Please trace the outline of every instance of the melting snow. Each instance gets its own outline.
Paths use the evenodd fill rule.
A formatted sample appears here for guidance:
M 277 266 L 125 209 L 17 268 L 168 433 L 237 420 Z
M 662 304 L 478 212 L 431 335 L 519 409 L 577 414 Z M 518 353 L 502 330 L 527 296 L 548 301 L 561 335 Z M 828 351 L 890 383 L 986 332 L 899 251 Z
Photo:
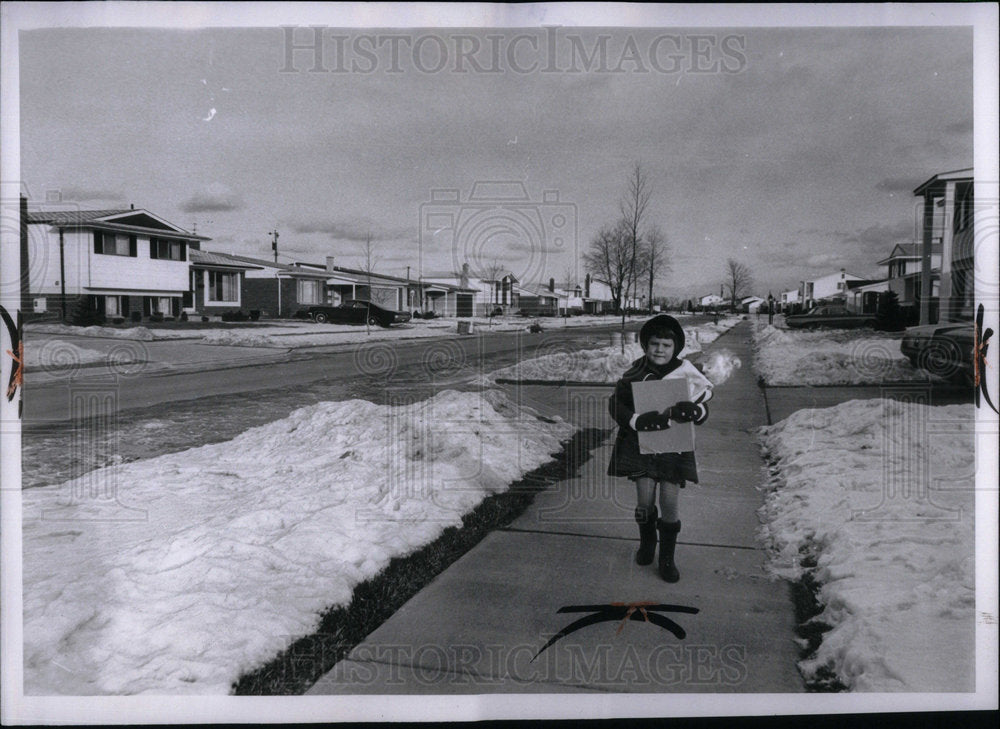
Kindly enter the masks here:
M 354 586 L 382 570 L 392 557 L 406 554 L 436 538 L 489 494 L 501 492 L 525 473 L 546 462 L 575 429 L 564 421 L 541 420 L 533 410 L 517 407 L 497 390 L 472 393 L 444 391 L 425 401 L 389 407 L 360 400 L 322 403 L 295 411 L 285 419 L 249 430 L 230 441 L 95 471 L 65 484 L 24 491 L 24 589 L 24 678 L 26 694 L 228 693 L 234 679 L 316 628 L 323 609 L 349 603 Z
M 767 325 L 755 325 L 754 332 L 756 357 L 755 368 L 768 385 L 791 385 L 878 384 L 883 382 L 928 381 L 928 374 L 914 367 L 900 351 L 900 339 L 883 334 L 848 330 L 795 331 Z
M 806 555 L 815 556 L 819 598 L 825 609 L 815 620 L 832 626 L 815 653 L 799 664 L 806 678 L 816 678 L 822 669 L 832 669 L 841 681 L 854 691 L 973 691 L 975 687 L 974 412 L 971 404 L 934 407 L 886 399 L 854 400 L 830 408 L 801 410 L 762 432 L 764 449 L 774 463 L 762 513 L 763 535 L 771 550 L 773 571 L 794 580 L 806 571 L 801 562 Z

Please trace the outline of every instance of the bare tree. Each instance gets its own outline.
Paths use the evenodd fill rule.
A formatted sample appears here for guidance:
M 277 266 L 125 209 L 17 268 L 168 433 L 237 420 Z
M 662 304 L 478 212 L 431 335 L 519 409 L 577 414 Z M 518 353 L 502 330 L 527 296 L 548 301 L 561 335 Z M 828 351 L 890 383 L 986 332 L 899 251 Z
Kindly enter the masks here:
M 640 269 L 641 243 L 641 230 L 652 193 L 647 174 L 637 160 L 633 166 L 627 185 L 626 192 L 619 202 L 619 209 L 622 221 L 627 235 L 630 252 L 630 260 L 629 265 L 630 271 L 628 291 L 634 295 L 637 288 L 637 277 Z M 622 328 L 624 329 L 625 314 L 623 310 L 622 317 Z
M 670 268 L 669 259 L 669 244 L 666 237 L 658 225 L 652 224 L 647 229 L 643 237 L 645 244 L 643 251 L 643 267 L 648 276 L 648 294 L 649 314 L 653 313 L 653 288 L 657 276 Z
M 601 228 L 591 241 L 588 251 L 583 255 L 583 262 L 586 270 L 592 274 L 595 280 L 606 284 L 610 289 L 616 313 L 621 311 L 628 284 L 631 279 L 631 249 L 627 234 L 621 222 L 615 225 L 606 225 Z
M 623 220 L 619 219 L 616 224 L 603 226 L 591 241 L 589 251 L 582 257 L 586 270 L 593 274 L 595 280 L 606 284 L 610 289 L 616 313 L 621 314 L 622 350 L 624 354 L 624 333 L 626 304 L 632 292 L 632 286 L 635 280 L 634 267 L 634 257 L 630 235 Z
M 729 290 L 732 311 L 736 309 L 737 300 L 749 294 L 753 284 L 753 278 L 750 270 L 746 265 L 731 258 L 727 259 L 725 285 Z

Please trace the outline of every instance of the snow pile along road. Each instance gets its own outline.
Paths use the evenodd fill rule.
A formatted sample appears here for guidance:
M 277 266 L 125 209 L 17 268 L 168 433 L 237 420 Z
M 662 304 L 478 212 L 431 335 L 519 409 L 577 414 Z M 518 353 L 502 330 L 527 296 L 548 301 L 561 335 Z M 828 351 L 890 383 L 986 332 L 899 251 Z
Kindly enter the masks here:
M 756 354 L 756 370 L 770 386 L 791 385 L 842 385 L 879 384 L 883 382 L 928 381 L 928 374 L 913 367 L 900 351 L 900 341 L 885 334 L 851 330 L 793 331 L 766 325 L 757 325 L 754 330 L 754 343 Z
M 567 351 L 568 344 L 558 343 L 540 345 L 537 350 L 540 355 L 511 366 L 488 373 L 483 379 L 485 384 L 493 384 L 499 379 L 524 381 L 529 380 L 611 383 L 617 382 L 634 361 L 644 354 L 638 341 L 625 345 L 624 355 L 620 345 L 588 350 Z M 686 345 L 680 356 L 686 359 L 700 358 L 703 346 L 715 340 L 718 336 L 739 323 L 740 318 L 730 317 L 715 325 L 709 322 L 694 326 L 681 322 L 685 329 Z M 720 376 L 724 371 L 726 379 L 733 366 L 740 367 L 739 359 L 723 352 L 711 362 L 705 362 L 706 367 L 714 365 L 712 372 Z M 707 369 L 706 373 L 714 384 L 720 384 Z M 547 346 L 556 351 L 549 354 L 544 353 Z
M 850 401 L 831 408 L 801 410 L 772 427 L 761 429 L 764 448 L 772 463 L 772 477 L 761 512 L 764 541 L 770 546 L 774 573 L 796 581 L 811 569 L 802 560 L 815 559 L 813 578 L 820 586 L 818 598 L 824 610 L 813 620 L 832 626 L 815 652 L 799 664 L 806 679 L 816 680 L 831 670 L 843 684 L 854 691 L 975 691 L 974 410 L 970 404 L 935 407 L 884 399 Z
M 323 609 L 350 603 L 354 586 L 382 570 L 392 557 L 406 554 L 434 539 L 491 493 L 501 492 L 527 472 L 549 460 L 576 428 L 512 404 L 502 392 L 494 390 L 474 393 L 444 392 L 421 402 L 391 406 L 359 400 L 322 403 L 295 411 L 288 418 L 249 430 L 230 441 L 95 471 L 65 484 L 24 491 L 24 685 L 26 694 L 229 693 L 233 680 L 316 628 Z

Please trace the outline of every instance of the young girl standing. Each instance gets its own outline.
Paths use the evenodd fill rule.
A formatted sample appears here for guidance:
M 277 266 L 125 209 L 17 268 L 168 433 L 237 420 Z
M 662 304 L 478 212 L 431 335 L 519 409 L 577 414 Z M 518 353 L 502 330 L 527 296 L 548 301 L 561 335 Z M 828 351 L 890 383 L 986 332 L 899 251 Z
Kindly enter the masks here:
M 635 558 L 637 564 L 648 565 L 653 561 L 659 532 L 660 548 L 658 566 L 661 577 L 668 582 L 677 582 L 680 576 L 674 560 L 677 536 L 681 527 L 678 509 L 679 490 L 687 481 L 698 482 L 694 453 L 690 451 L 679 453 L 640 454 L 638 432 L 665 429 L 676 423 L 692 422 L 701 425 L 708 417 L 707 401 L 712 397 L 712 384 L 695 366 L 678 356 L 686 345 L 682 326 L 672 317 L 661 314 L 645 322 L 638 336 L 645 355 L 635 361 L 618 382 L 609 404 L 610 411 L 619 428 L 608 468 L 608 476 L 626 477 L 635 482 L 637 491 L 635 519 L 639 526 L 640 545 Z M 632 382 L 665 378 L 683 378 L 687 380 L 690 400 L 682 401 L 662 411 L 637 409 L 633 401 Z M 657 486 L 659 489 L 659 515 L 656 506 Z

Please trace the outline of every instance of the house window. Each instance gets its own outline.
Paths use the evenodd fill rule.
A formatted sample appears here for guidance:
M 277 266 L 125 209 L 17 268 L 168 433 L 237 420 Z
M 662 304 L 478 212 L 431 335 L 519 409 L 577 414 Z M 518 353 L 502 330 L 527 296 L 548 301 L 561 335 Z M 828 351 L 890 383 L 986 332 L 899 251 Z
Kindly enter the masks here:
M 208 295 L 208 301 L 215 302 L 237 302 L 239 299 L 238 278 L 238 274 L 234 273 L 215 271 L 208 271 L 209 280 Z
M 297 295 L 298 303 L 303 304 L 323 304 L 323 281 L 297 280 Z
M 106 316 L 111 317 L 123 316 L 123 312 L 121 296 L 110 296 L 104 296 L 104 312 Z
M 186 261 L 186 245 L 182 242 L 156 238 L 150 238 L 150 259 Z
M 137 257 L 136 242 L 136 237 L 125 234 L 117 234 L 98 231 L 94 232 L 94 252 L 97 254 Z

